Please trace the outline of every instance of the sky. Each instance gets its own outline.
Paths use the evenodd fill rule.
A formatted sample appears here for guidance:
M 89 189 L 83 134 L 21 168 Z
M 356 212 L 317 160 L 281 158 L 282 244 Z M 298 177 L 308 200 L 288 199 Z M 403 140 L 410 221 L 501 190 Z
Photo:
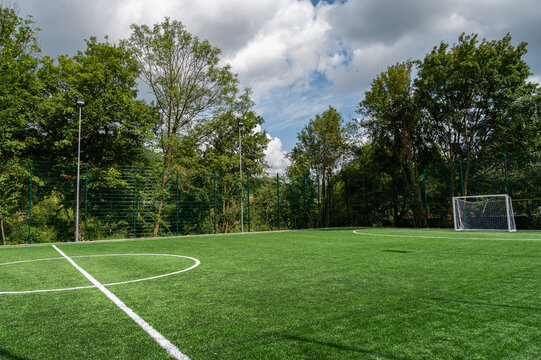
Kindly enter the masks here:
M 531 81 L 541 82 L 541 2 L 536 0 L 244 0 L 16 0 L 22 16 L 31 15 L 40 29 L 39 40 L 43 55 L 74 54 L 85 47 L 84 39 L 94 36 L 101 40 L 107 35 L 112 43 L 130 36 L 130 24 L 154 24 L 168 17 L 181 21 L 191 33 L 222 49 L 222 61 L 231 65 L 234 72 L 238 74 L 241 86 L 252 88 L 257 111 L 265 120 L 263 127 L 270 139 L 266 157 L 272 172 L 283 172 L 288 162 L 283 156 L 295 146 L 298 132 L 314 117 L 332 106 L 339 110 L 345 120 L 357 118 L 356 108 L 374 77 L 391 65 L 410 59 L 420 59 L 442 42 L 454 44 L 461 33 L 475 33 L 488 40 L 497 40 L 510 33 L 515 45 L 522 41 L 528 42 L 528 54 L 524 57 L 532 71 Z

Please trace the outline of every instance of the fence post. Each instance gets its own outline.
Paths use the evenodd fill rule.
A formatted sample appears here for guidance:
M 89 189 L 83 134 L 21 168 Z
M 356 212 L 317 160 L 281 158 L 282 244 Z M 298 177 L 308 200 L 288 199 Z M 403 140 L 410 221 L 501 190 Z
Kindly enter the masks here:
M 85 203 L 84 222 L 84 241 L 88 240 L 87 239 L 86 235 L 87 231 L 87 212 L 88 192 L 88 164 L 87 162 L 85 173 L 86 171 L 85 178 Z
M 507 169 L 506 154 L 502 152 L 500 153 L 503 155 L 504 163 L 505 183 L 506 181 L 506 191 L 507 195 L 510 195 L 508 180 Z
M 425 215 L 426 227 L 429 228 L 428 221 L 428 200 L 427 196 L 426 179 L 426 172 L 424 168 L 423 169 L 423 177 L 424 189 L 425 207 Z
M 136 215 L 137 195 L 137 183 L 136 179 L 137 173 L 137 168 L 135 165 L 134 170 L 134 199 L 133 204 L 134 202 L 133 211 L 133 237 L 136 238 Z
M 216 184 L 216 170 L 213 170 L 213 176 L 214 180 L 213 185 L 214 205 L 214 234 L 218 233 L 217 232 L 217 214 L 216 216 L 217 210 L 217 203 Z
M 177 168 L 176 173 L 176 235 L 179 236 L 179 173 Z
M 252 231 L 251 230 L 251 225 L 250 206 L 250 174 L 251 173 L 247 172 L 247 208 L 248 232 Z
M 30 163 L 30 175 L 29 202 L 29 209 L 28 228 L 28 234 L 27 243 L 30 244 L 31 240 L 31 222 L 32 202 L 32 191 L 33 171 L 33 160 L 31 160 Z
M 278 230 L 281 230 L 281 226 L 280 211 L 280 203 L 279 180 L 279 176 L 278 172 L 276 176 L 277 190 L 277 196 L 278 204 L 277 208 L 278 212 Z

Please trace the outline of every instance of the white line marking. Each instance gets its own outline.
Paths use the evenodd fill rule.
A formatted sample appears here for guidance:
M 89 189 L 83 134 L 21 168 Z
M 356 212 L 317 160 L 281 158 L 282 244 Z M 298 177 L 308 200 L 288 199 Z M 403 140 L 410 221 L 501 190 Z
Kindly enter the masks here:
M 189 357 L 181 352 L 178 348 L 162 335 L 149 324 L 126 305 L 121 300 L 87 272 L 73 261 L 72 259 L 54 245 L 51 246 L 67 260 L 93 284 L 101 291 L 123 311 L 144 330 L 163 348 L 172 356 L 176 359 L 181 360 L 189 360 Z
M 155 279 L 174 275 L 188 271 L 200 265 L 200 261 L 195 258 L 186 256 L 171 254 L 101 254 L 97 255 L 88 255 L 72 256 L 71 258 L 105 257 L 116 256 L 164 256 L 184 258 L 192 260 L 196 263 L 192 266 L 184 269 L 169 273 L 143 278 L 119 282 L 103 284 L 105 286 L 123 285 L 124 284 L 132 283 Z M 67 291 L 83 289 L 94 288 L 94 284 L 89 286 L 83 286 L 63 288 L 31 290 L 15 291 L 0 291 L 0 295 L 7 294 L 23 294 L 60 291 Z M 55 258 L 50 258 L 26 260 L 4 263 L 0 263 L 0 266 L 41 261 L 57 260 L 64 259 L 63 257 L 59 257 Z
M 397 237 L 414 238 L 437 239 L 446 239 L 469 240 L 487 240 L 492 241 L 490 240 L 507 241 L 541 241 L 541 238 L 493 238 L 495 237 L 489 238 L 471 237 L 467 238 L 461 237 L 453 237 L 431 236 L 404 235 L 388 234 L 379 234 L 371 233 L 359 232 L 359 230 L 354 230 L 353 233 L 360 235 L 372 236 L 387 237 Z

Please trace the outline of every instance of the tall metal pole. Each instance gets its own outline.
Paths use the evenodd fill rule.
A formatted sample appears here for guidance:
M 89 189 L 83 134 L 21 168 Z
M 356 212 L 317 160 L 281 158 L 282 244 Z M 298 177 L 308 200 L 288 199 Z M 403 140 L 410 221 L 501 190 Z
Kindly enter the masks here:
M 243 181 L 242 174 L 242 155 L 241 134 L 241 129 L 243 125 L 243 121 L 239 121 L 239 141 L 240 169 L 241 192 L 240 200 L 241 210 L 241 232 L 244 232 L 243 209 L 243 194 L 242 179 Z
M 87 239 L 86 232 L 87 234 L 87 213 L 88 193 L 88 163 L 86 164 L 85 179 L 85 205 L 84 224 L 84 231 L 83 240 L 86 241 Z
M 75 220 L 76 226 L 75 237 L 75 241 L 78 242 L 79 240 L 79 202 L 80 180 L 80 163 L 81 141 L 81 121 L 82 107 L 84 104 L 84 100 L 80 98 L 77 99 L 77 104 L 79 107 L 78 135 L 78 147 L 77 166 L 76 189 L 76 216 Z

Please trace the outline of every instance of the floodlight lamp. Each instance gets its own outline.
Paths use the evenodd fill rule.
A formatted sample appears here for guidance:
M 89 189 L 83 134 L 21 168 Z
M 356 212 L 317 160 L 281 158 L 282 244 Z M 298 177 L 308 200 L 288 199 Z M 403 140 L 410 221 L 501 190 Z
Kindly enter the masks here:
M 85 102 L 83 98 L 79 97 L 77 99 L 77 105 L 80 106 L 84 106 Z
M 240 128 L 242 128 L 244 124 L 242 120 L 240 120 L 238 124 Z

